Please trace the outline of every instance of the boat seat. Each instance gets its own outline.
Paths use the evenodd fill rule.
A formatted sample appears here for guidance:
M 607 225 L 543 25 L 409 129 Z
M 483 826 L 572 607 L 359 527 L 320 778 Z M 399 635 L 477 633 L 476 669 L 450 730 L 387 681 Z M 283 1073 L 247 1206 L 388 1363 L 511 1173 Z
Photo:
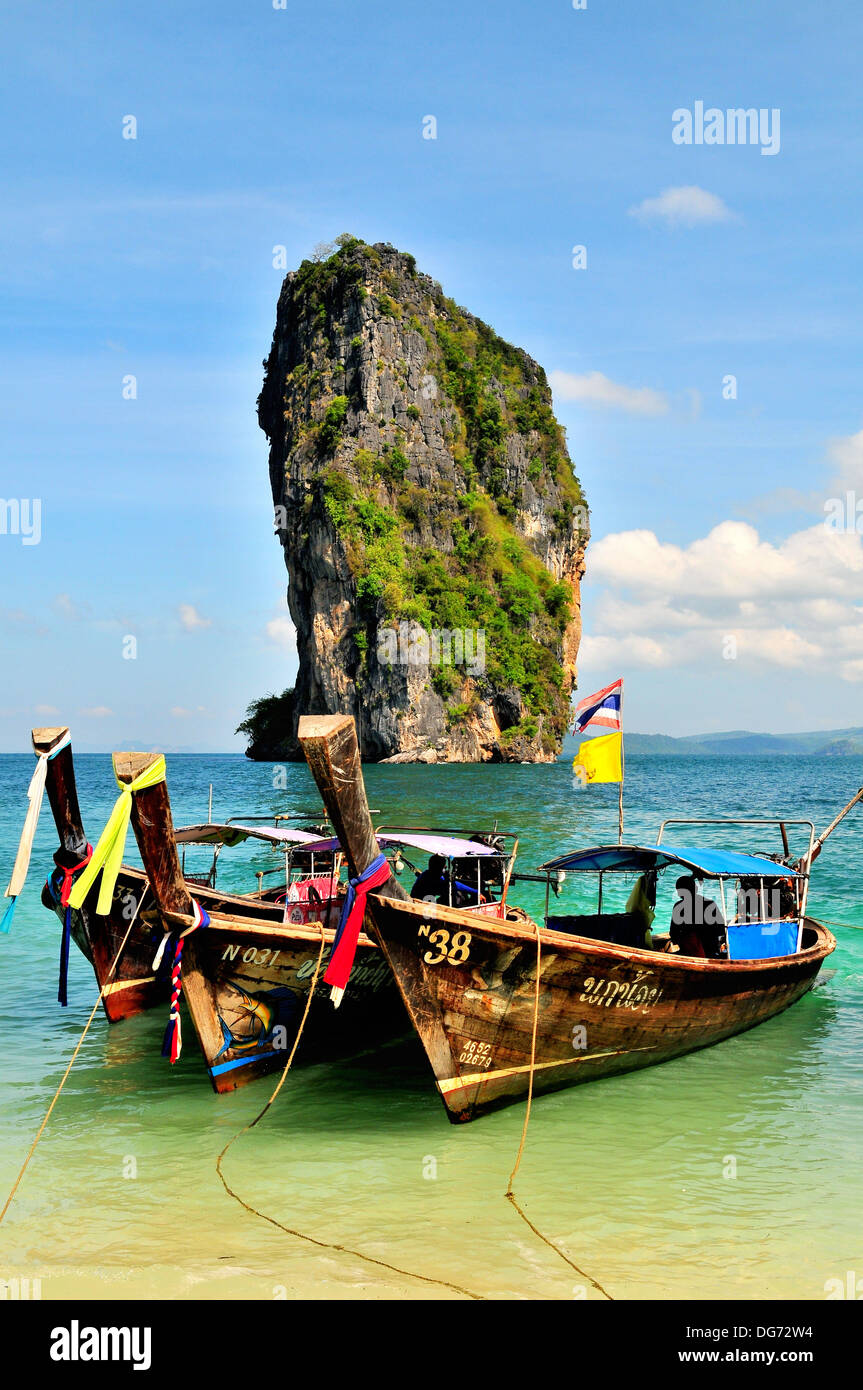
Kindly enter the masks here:
M 644 948 L 645 944 L 645 928 L 643 918 L 630 913 L 611 913 L 599 915 L 585 915 L 549 916 L 547 923 L 549 929 L 621 945 Z

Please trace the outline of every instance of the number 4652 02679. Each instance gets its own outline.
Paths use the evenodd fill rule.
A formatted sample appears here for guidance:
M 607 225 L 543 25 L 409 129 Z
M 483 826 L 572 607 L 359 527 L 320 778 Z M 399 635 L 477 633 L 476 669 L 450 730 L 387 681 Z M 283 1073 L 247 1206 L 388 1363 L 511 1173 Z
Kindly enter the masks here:
M 433 965 L 441 964 L 445 961 L 450 964 L 460 964 L 468 959 L 471 935 L 461 930 L 451 935 L 449 931 L 439 928 L 432 931 L 427 923 L 418 928 L 418 937 L 428 937 L 431 946 L 435 949 L 424 952 L 423 959 L 426 964 Z

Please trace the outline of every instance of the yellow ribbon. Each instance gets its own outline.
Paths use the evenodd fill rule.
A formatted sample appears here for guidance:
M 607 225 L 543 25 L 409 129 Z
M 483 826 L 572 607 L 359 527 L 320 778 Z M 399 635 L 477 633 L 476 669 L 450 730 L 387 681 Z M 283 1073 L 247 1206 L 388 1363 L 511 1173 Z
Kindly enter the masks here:
M 87 866 L 74 885 L 68 900 L 71 908 L 80 909 L 99 871 L 103 870 L 96 911 L 100 915 L 109 915 L 113 894 L 123 857 L 131 813 L 133 793 L 156 785 L 165 780 L 166 771 L 165 758 L 160 755 L 154 763 L 130 783 L 124 783 L 115 775 L 120 794 Z

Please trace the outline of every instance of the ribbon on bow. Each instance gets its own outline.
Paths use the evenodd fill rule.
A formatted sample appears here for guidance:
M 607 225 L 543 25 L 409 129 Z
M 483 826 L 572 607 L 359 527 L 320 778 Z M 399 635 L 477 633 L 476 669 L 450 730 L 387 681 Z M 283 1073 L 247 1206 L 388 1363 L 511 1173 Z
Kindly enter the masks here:
M 210 923 L 210 917 L 197 901 L 192 898 L 193 912 L 193 924 L 182 932 L 165 934 L 159 944 L 153 963 L 153 971 L 158 973 L 169 941 L 173 942 L 173 958 L 171 968 L 171 995 L 168 1022 L 162 1043 L 162 1057 L 168 1057 L 172 1066 L 179 1058 L 182 1050 L 181 1024 L 179 1008 L 182 989 L 182 959 L 184 938 L 196 930 L 206 928 Z
M 58 1002 L 65 1008 L 68 1003 L 68 970 L 71 934 L 71 922 L 72 910 L 69 904 L 69 898 L 76 876 L 89 862 L 93 853 L 93 847 L 88 843 L 85 856 L 82 860 L 75 864 L 68 866 L 60 864 L 48 881 L 49 890 L 64 910 L 63 932 L 61 936 L 60 959 L 58 986 Z M 59 877 L 55 888 L 53 879 Z
M 366 898 L 370 891 L 386 882 L 390 875 L 390 867 L 384 855 L 380 854 L 358 877 L 350 879 L 329 963 L 323 981 L 331 986 L 331 999 L 335 1008 L 339 1007 L 350 976 L 356 951 L 358 938 L 365 912 Z
M 45 790 L 48 762 L 71 743 L 69 730 L 50 751 L 39 754 L 27 793 L 29 804 L 11 877 L 4 896 L 11 899 L 0 924 L 0 932 L 8 933 L 11 927 L 17 898 L 23 889 L 28 872 L 34 839 Z
M 115 775 L 120 794 L 87 866 L 76 882 L 69 896 L 69 905 L 74 909 L 80 909 L 98 873 L 102 869 L 102 876 L 96 908 L 97 914 L 105 916 L 110 912 L 114 889 L 122 862 L 131 814 L 133 793 L 156 785 L 165 779 L 166 769 L 164 756 L 160 755 L 153 764 L 130 783 L 124 783 Z

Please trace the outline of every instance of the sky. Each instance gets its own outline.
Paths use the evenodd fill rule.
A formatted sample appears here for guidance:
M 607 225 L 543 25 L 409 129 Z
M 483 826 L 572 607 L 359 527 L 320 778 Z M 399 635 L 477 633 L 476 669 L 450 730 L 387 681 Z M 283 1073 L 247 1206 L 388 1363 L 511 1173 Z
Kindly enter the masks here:
M 342 231 L 409 250 L 445 291 L 543 364 L 593 516 L 585 586 L 580 694 L 625 676 L 625 728 L 679 734 L 742 728 L 779 732 L 863 724 L 863 466 L 861 9 L 831 0 L 726 0 L 722 5 L 555 0 L 368 3 L 343 0 L 152 0 L 136 5 L 38 0 L 2 7 L 5 69 L 0 106 L 0 500 L 0 751 L 25 751 L 31 724 L 69 723 L 80 751 L 131 746 L 242 752 L 235 730 L 250 700 L 291 685 L 296 666 L 280 548 L 273 535 L 266 446 L 255 412 L 280 289 L 279 247 L 289 269 Z M 763 112 L 751 143 L 714 140 L 734 108 Z

